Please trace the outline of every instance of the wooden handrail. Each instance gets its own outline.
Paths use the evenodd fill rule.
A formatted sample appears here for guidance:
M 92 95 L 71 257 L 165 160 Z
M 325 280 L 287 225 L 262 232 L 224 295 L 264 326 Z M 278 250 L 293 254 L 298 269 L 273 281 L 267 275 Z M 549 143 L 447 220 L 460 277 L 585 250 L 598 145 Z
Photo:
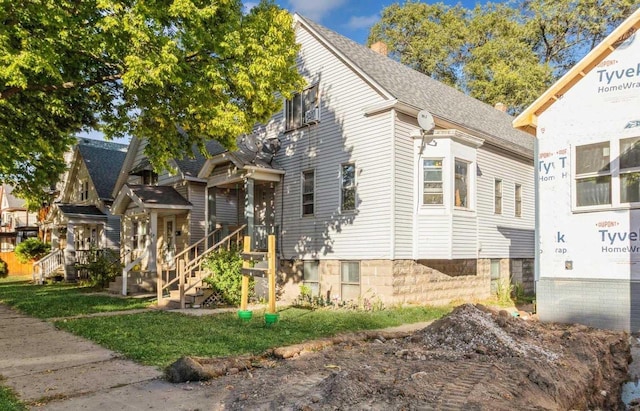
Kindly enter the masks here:
M 184 308 L 185 304 L 185 292 L 202 283 L 203 277 L 197 279 L 199 280 L 185 289 L 186 273 L 192 273 L 196 268 L 200 267 L 205 257 L 225 244 L 230 244 L 231 239 L 241 234 L 246 227 L 246 223 L 198 255 L 197 251 L 192 260 L 187 260 L 189 255 L 188 252 L 192 250 L 202 243 L 208 237 L 215 233 L 215 231 L 183 251 L 174 257 L 177 273 L 176 277 L 170 281 L 168 281 L 163 285 L 161 284 L 162 280 L 161 276 L 158 277 L 158 303 L 162 303 L 164 291 L 177 282 L 180 284 L 180 297 L 181 307 Z M 187 258 L 178 258 L 183 256 Z

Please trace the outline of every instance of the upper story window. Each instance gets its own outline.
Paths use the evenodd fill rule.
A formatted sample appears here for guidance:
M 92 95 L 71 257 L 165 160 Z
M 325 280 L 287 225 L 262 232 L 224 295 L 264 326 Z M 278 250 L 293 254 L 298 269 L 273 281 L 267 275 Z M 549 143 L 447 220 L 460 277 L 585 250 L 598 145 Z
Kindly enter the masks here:
M 425 159 L 423 162 L 423 193 L 422 197 L 423 205 L 443 205 L 443 181 L 442 166 L 443 164 L 442 159 Z
M 502 180 L 498 179 L 494 179 L 494 213 L 497 214 L 502 214 L 502 201 L 503 197 L 502 188 Z
M 576 207 L 606 205 L 611 204 L 611 182 L 610 151 L 610 146 L 609 141 L 605 142 L 580 146 L 576 146 L 576 167 L 575 171 L 576 187 Z
M 89 182 L 86 180 L 80 182 L 80 201 L 85 201 L 89 199 Z
M 143 170 L 140 174 L 140 175 L 142 179 L 142 184 L 145 185 L 157 185 L 158 181 L 158 174 L 151 170 Z
M 341 165 L 341 211 L 355 211 L 356 207 L 356 172 L 355 163 L 347 163 Z
M 515 217 L 521 217 L 522 215 L 522 185 L 520 184 L 515 184 Z
M 302 216 L 314 215 L 315 194 L 314 196 L 315 186 L 315 174 L 314 170 L 307 170 L 302 173 Z
M 454 198 L 454 206 L 462 208 L 469 208 L 469 193 L 470 189 L 469 184 L 469 163 L 456 158 L 455 163 Z
M 620 141 L 620 199 L 621 203 L 636 203 L 640 202 L 640 137 L 624 139 Z
M 285 109 L 285 126 L 287 130 L 292 130 L 307 125 L 319 122 L 320 118 L 320 114 L 318 84 L 314 84 L 300 93 L 295 93 L 292 99 L 286 100 Z

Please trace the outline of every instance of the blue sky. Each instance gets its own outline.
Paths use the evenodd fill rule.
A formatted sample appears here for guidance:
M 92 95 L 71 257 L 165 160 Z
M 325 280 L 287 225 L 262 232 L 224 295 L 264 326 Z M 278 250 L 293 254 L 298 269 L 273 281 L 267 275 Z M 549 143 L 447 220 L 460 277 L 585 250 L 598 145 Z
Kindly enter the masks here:
M 296 12 L 341 34 L 353 40 L 362 44 L 366 43 L 370 27 L 379 20 L 381 11 L 386 7 L 394 3 L 404 3 L 405 0 L 308 0 L 276 0 L 276 4 L 292 12 Z M 453 5 L 460 4 L 464 7 L 471 8 L 475 6 L 476 0 L 455 1 L 449 0 L 439 0 L 446 4 Z M 258 2 L 245 2 L 245 6 L 250 7 Z M 440 1 L 433 0 L 425 3 L 435 3 Z

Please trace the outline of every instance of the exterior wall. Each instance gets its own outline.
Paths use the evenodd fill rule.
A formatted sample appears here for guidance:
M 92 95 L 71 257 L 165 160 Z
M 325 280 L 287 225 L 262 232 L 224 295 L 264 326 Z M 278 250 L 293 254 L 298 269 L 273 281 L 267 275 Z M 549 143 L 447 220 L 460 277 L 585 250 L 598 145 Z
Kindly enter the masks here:
M 87 168 L 84 162 L 80 160 L 73 166 L 77 168 L 75 172 L 70 174 L 72 180 L 68 183 L 72 185 L 68 190 L 67 195 L 62 200 L 63 203 L 68 203 L 82 205 L 95 205 L 101 209 L 101 202 L 94 185 L 91 179 Z M 81 184 L 86 181 L 89 181 L 88 199 L 81 199 Z
M 120 245 L 121 225 L 121 220 L 120 216 L 108 215 L 107 219 L 107 223 L 105 227 L 106 233 L 105 237 L 106 239 L 106 244 L 103 245 L 108 248 L 113 248 L 117 249 Z
M 640 104 L 640 84 L 638 80 L 640 63 L 640 40 L 637 35 L 630 37 L 569 90 L 543 113 L 539 117 L 537 126 L 539 143 L 538 157 L 539 219 L 538 239 L 540 245 L 538 293 L 538 311 L 542 321 L 578 321 L 592 326 L 638 331 L 637 312 L 640 296 L 636 281 L 640 279 L 640 212 L 637 208 L 639 203 L 622 203 L 621 191 L 638 184 L 632 181 L 628 186 L 621 184 L 620 140 L 640 137 L 640 120 L 637 109 Z M 609 198 L 611 204 L 590 206 L 577 205 L 576 160 L 576 146 L 609 142 L 599 155 L 607 156 L 610 163 L 609 170 L 599 167 L 599 173 L 611 176 L 599 180 L 605 182 L 610 178 Z
M 478 165 L 480 172 L 477 180 L 478 194 L 478 228 L 480 245 L 479 258 L 534 258 L 535 198 L 535 181 L 533 161 L 516 158 L 494 148 L 483 146 L 478 149 Z M 502 214 L 495 214 L 495 200 L 494 185 L 496 179 L 500 179 L 502 183 Z M 522 188 L 521 208 L 521 217 L 515 217 L 515 184 L 520 184 Z
M 188 195 L 187 199 L 192 203 L 193 207 L 188 216 L 188 222 L 189 244 L 192 245 L 203 238 L 204 238 L 206 230 L 206 223 L 207 221 L 205 212 L 206 202 L 206 184 L 202 183 L 190 182 L 188 185 Z
M 394 170 L 394 180 L 391 186 L 393 190 L 393 213 L 394 223 L 392 232 L 393 244 L 393 253 L 392 258 L 413 258 L 414 220 L 416 199 L 414 197 L 416 178 L 413 141 L 409 134 L 418 127 L 416 119 L 403 114 L 397 114 L 395 125 L 394 148 L 393 153 L 395 165 Z
M 364 107 L 383 101 L 380 95 L 358 75 L 344 65 L 340 59 L 318 43 L 319 42 L 300 27 L 297 34 L 297 41 L 302 44 L 300 68 L 311 84 L 319 79 L 321 116 L 320 123 L 285 133 L 281 138 L 282 146 L 275 159 L 287 172 L 277 192 L 276 205 L 285 209 L 276 211 L 276 225 L 281 225 L 282 241 L 282 253 L 285 258 L 324 258 L 339 259 L 388 258 L 391 253 L 391 201 L 392 163 L 385 160 L 391 155 L 392 123 L 391 111 L 366 118 L 363 112 Z M 357 172 L 357 212 L 340 212 L 340 164 L 355 161 Z M 315 170 L 315 216 L 301 217 L 301 173 L 310 169 Z M 273 137 L 284 128 L 282 113 L 271 120 Z
M 481 301 L 491 297 L 491 259 L 447 260 L 427 260 L 418 262 L 413 260 L 360 260 L 360 294 L 362 299 L 379 300 L 386 304 L 417 304 L 440 305 L 452 303 Z M 303 283 L 303 261 L 299 260 L 291 261 L 281 260 L 278 273 L 279 300 L 292 301 L 300 294 L 300 287 Z M 342 300 L 340 278 L 341 260 L 330 260 L 319 260 L 318 268 L 320 295 L 331 300 Z M 500 264 L 500 281 L 508 281 L 519 276 L 531 290 L 533 286 L 533 261 L 529 259 L 501 259 Z M 514 267 L 519 267 L 514 273 Z

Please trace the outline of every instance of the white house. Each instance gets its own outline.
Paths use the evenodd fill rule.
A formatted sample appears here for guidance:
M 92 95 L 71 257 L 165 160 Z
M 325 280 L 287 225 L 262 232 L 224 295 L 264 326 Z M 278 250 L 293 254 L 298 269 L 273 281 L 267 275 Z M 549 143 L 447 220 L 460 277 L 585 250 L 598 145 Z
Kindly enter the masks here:
M 514 120 L 514 126 L 537 135 L 538 144 L 537 157 L 538 212 L 537 231 L 538 248 L 537 283 L 537 307 L 540 318 L 546 321 L 579 322 L 598 327 L 636 332 L 640 329 L 640 188 L 640 48 L 640 38 L 636 32 L 640 26 L 640 9 L 616 29 L 563 77 Z
M 300 16 L 295 15 L 297 41 L 301 46 L 298 65 L 309 86 L 283 105 L 283 110 L 252 135 L 240 140 L 244 154 L 222 153 L 208 160 L 197 177 L 207 180 L 208 199 L 207 218 L 210 226 L 232 224 L 242 212 L 255 238 L 272 231 L 278 235 L 279 275 L 283 298 L 296 297 L 303 282 L 321 296 L 342 300 L 378 297 L 387 303 L 438 303 L 489 297 L 492 287 L 511 277 L 532 289 L 534 248 L 534 177 L 533 154 L 534 138 L 511 127 L 513 117 Z M 435 119 L 436 130 L 424 137 L 416 119 L 420 110 L 428 110 Z

